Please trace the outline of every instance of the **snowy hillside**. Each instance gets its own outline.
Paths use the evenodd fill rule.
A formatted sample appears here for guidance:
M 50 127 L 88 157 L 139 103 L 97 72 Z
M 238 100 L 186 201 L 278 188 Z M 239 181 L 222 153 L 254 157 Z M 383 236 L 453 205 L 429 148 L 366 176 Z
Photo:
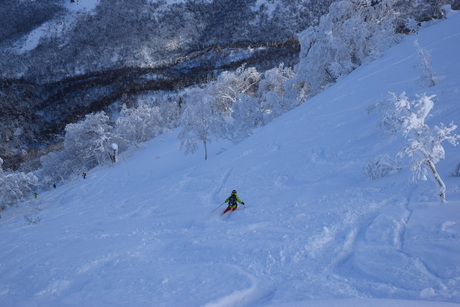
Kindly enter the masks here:
M 0 222 L 0 306 L 9 306 L 366 306 L 460 306 L 460 177 L 450 176 L 460 162 L 460 148 L 445 143 L 446 159 L 436 165 L 447 186 L 447 203 L 440 204 L 436 183 L 432 180 L 411 182 L 406 160 L 402 160 L 403 171 L 374 181 L 364 175 L 363 167 L 380 155 L 395 156 L 405 142 L 402 137 L 385 134 L 378 125 L 378 113 L 370 111 L 375 104 L 390 99 L 389 91 L 399 94 L 405 91 L 412 100 L 419 94 L 436 94 L 436 104 L 427 123 L 431 128 L 442 122 L 459 124 L 460 63 L 456 60 L 460 44 L 460 13 L 423 30 L 385 53 L 381 59 L 362 67 L 301 106 L 283 115 L 238 145 L 223 143 L 210 144 L 210 158 L 204 162 L 202 151 L 186 157 L 180 151 L 177 130 L 148 142 L 143 149 L 113 166 L 91 170 L 85 179 L 79 178 L 3 213 Z M 436 76 L 437 85 L 425 89 L 420 82 L 421 73 L 415 39 L 431 54 L 431 65 Z M 228 217 L 219 216 L 225 206 L 219 207 L 233 189 L 238 190 L 238 195 L 245 204 Z
M 300 47 L 297 34 L 319 23 L 320 17 L 327 13 L 331 4 L 336 8 L 336 0 L 232 0 L 182 0 L 160 1 L 133 0 L 129 2 L 122 0 L 50 0 L 46 1 L 0 1 L 0 114 L 4 119 L 0 124 L 0 153 L 4 162 L 2 169 L 27 172 L 38 168 L 38 159 L 59 145 L 66 125 L 78 121 L 93 112 L 111 113 L 124 104 L 130 105 L 131 100 L 152 92 L 168 91 L 172 92 L 215 79 L 222 71 L 234 71 L 244 63 L 262 72 L 277 67 L 282 63 L 287 67 L 292 67 L 298 63 Z M 360 13 L 380 15 L 377 19 L 362 16 L 362 20 L 374 20 L 378 26 L 385 19 L 392 29 L 384 32 L 388 33 L 408 31 L 403 24 L 415 25 L 420 21 L 443 18 L 442 4 L 451 3 L 454 9 L 459 7 L 460 0 L 418 1 L 387 1 L 368 1 L 362 6 L 360 1 L 347 1 L 360 8 Z M 334 82 L 338 74 L 337 66 L 327 70 L 334 75 L 327 82 Z M 368 34 L 361 34 L 360 38 L 368 39 Z M 364 31 L 361 26 L 348 26 Z M 360 39 L 351 40 L 361 46 Z M 362 58 L 353 56 L 358 63 Z M 153 73 L 159 79 L 151 79 Z

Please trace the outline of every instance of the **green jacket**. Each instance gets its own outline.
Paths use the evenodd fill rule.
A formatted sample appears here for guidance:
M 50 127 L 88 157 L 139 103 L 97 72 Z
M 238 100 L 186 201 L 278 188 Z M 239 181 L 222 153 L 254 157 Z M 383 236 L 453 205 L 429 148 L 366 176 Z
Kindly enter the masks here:
M 228 202 L 232 195 L 234 195 L 238 203 L 243 204 L 243 203 L 236 194 L 237 193 L 233 193 L 223 202 Z

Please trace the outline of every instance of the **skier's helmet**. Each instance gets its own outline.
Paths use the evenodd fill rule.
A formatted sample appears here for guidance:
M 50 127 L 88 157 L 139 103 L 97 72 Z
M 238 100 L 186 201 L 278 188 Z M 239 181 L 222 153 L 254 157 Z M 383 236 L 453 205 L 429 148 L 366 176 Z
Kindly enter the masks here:
M 237 192 L 238 191 L 234 190 L 233 189 L 232 194 L 237 194 Z

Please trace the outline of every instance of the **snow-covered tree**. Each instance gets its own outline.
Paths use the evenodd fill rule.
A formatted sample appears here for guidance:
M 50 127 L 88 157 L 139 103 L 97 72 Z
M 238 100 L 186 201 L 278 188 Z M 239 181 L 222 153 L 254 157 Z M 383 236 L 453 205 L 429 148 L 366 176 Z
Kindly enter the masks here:
M 335 82 L 340 77 L 349 73 L 362 64 L 379 56 L 382 51 L 395 44 L 398 40 L 398 36 L 395 32 L 395 19 L 399 17 L 394 8 L 395 0 L 384 0 L 376 2 L 368 0 L 335 1 L 330 7 L 329 13 L 322 17 L 318 26 L 310 27 L 298 35 L 301 46 L 300 61 L 296 68 L 299 77 L 307 86 L 309 92 L 315 94 L 331 83 Z
M 230 114 L 232 110 L 232 105 L 237 101 L 240 94 L 245 94 L 251 96 L 255 96 L 257 91 L 258 84 L 261 78 L 261 74 L 254 67 L 246 68 L 244 64 L 234 72 L 225 71 L 219 75 L 216 81 L 209 86 L 207 92 L 213 99 L 213 108 L 225 114 Z
M 165 129 L 172 129 L 177 127 L 177 122 L 180 115 L 180 111 L 181 107 L 180 106 L 182 102 L 182 98 L 176 95 L 177 96 L 173 96 L 167 97 L 163 100 L 161 104 L 158 105 L 160 111 L 160 115 L 162 119 L 161 126 Z
M 435 79 L 433 70 L 430 63 L 430 56 L 429 52 L 421 47 L 418 41 L 419 40 L 415 40 L 414 45 L 417 49 L 419 56 L 420 60 L 420 64 L 419 65 L 422 71 L 422 75 L 420 79 L 421 85 L 424 86 L 431 87 L 435 85 Z
M 289 67 L 285 67 L 283 62 L 279 66 L 265 72 L 262 79 L 259 83 L 259 97 L 261 97 L 261 107 L 264 114 L 264 122 L 267 123 L 298 105 L 298 100 L 292 97 L 288 98 L 285 97 L 287 82 L 292 79 L 295 75 L 294 71 Z
M 226 71 L 219 75 L 216 81 L 209 83 L 204 87 L 186 91 L 184 99 L 189 110 L 182 115 L 181 126 L 184 122 L 184 117 L 189 116 L 191 108 L 200 108 L 206 105 L 211 109 L 209 117 L 205 122 L 206 131 L 215 138 L 224 138 L 236 143 L 251 135 L 253 129 L 263 125 L 276 117 L 298 105 L 299 101 L 290 97 L 286 99 L 286 82 L 292 79 L 295 74 L 292 69 L 282 64 L 261 74 L 254 68 L 248 68 L 244 65 L 240 66 L 234 73 Z M 194 125 L 200 126 L 204 123 L 194 121 Z M 182 147 L 188 147 L 183 142 Z M 193 148 L 190 143 L 188 148 Z
M 181 141 L 181 149 L 185 151 L 186 154 L 193 153 L 198 149 L 198 142 L 202 142 L 204 147 L 205 161 L 208 158 L 207 145 L 214 138 L 223 133 L 222 130 L 225 126 L 225 124 L 222 113 L 213 107 L 213 100 L 209 95 L 199 96 L 195 96 L 196 100 L 191 100 L 187 102 L 187 105 L 179 121 L 180 128 L 182 128 L 178 136 Z
M 112 126 L 109 125 L 109 117 L 103 112 L 86 115 L 84 120 L 74 124 L 70 124 L 65 127 L 66 133 L 64 140 L 64 150 L 75 155 L 82 165 L 89 169 L 97 165 L 102 164 L 110 159 L 108 154 L 111 150 Z
M 69 178 L 94 167 L 112 160 L 111 156 L 113 153 L 113 141 L 112 126 L 109 125 L 109 118 L 104 112 L 86 115 L 85 119 L 77 123 L 67 125 L 64 140 L 64 147 L 62 151 L 54 152 L 40 158 L 42 168 L 36 172 L 42 181 L 40 183 L 43 188 L 48 188 L 53 184 L 64 181 Z
M 116 122 L 114 131 L 116 136 L 121 139 L 118 143 L 123 144 L 122 150 L 126 150 L 128 148 L 151 139 L 160 134 L 164 131 L 162 118 L 159 107 L 152 107 L 142 104 L 135 108 L 127 108 L 126 105 L 123 105 L 120 115 Z
M 264 121 L 263 115 L 259 101 L 259 98 L 252 97 L 241 93 L 239 99 L 233 105 L 233 110 L 231 118 L 226 121 L 225 137 L 235 143 L 237 143 L 250 136 L 255 128 L 262 126 Z
M 157 109 L 159 113 L 160 117 L 156 118 L 160 121 L 153 123 L 157 126 L 161 126 L 167 129 L 174 129 L 177 125 L 177 121 L 180 116 L 181 112 L 181 106 L 180 106 L 183 101 L 182 93 L 184 92 L 178 91 L 170 92 L 172 91 L 159 91 L 154 93 L 150 93 L 138 96 L 134 105 L 140 106 L 142 105 L 146 107 L 153 108 Z
M 63 151 L 51 152 L 46 155 L 41 157 L 40 160 L 42 167 L 36 172 L 38 177 L 40 178 L 40 186 L 45 189 L 50 187 L 54 184 L 64 182 L 69 178 L 74 176 L 80 172 L 83 166 L 76 166 L 76 164 L 72 158 L 66 151 L 62 150 Z
M 438 127 L 430 128 L 425 122 L 434 105 L 433 99 L 436 95 L 428 96 L 424 94 L 411 102 L 405 93 L 398 96 L 392 93 L 395 109 L 396 116 L 393 117 L 399 119 L 395 124 L 395 128 L 406 137 L 408 142 L 398 154 L 400 156 L 407 156 L 411 158 L 410 168 L 412 173 L 412 180 L 420 179 L 427 180 L 428 168 L 432 173 L 440 188 L 440 196 L 442 201 L 446 202 L 446 187 L 441 177 L 437 171 L 434 165 L 445 158 L 445 151 L 441 143 L 448 140 L 452 145 L 457 146 L 460 136 L 452 132 L 458 127 L 452 123 L 448 127 L 443 123 Z
M 110 152 L 109 153 L 110 160 L 114 163 L 117 162 L 118 158 L 118 144 L 114 143 L 112 143 L 111 146 L 112 151 Z
M 3 161 L 0 157 L 0 209 L 6 207 L 6 205 L 14 205 L 23 200 L 31 196 L 32 192 L 32 188 L 36 186 L 38 182 L 38 178 L 34 174 L 30 173 L 17 172 L 13 173 L 5 173 L 2 168 Z
M 179 124 L 183 129 L 180 135 L 182 141 L 181 148 L 185 149 L 186 153 L 196 151 L 196 140 L 203 141 L 205 148 L 205 156 L 207 157 L 206 143 L 213 138 L 219 138 L 228 139 L 234 142 L 239 142 L 250 134 L 252 129 L 262 124 L 260 105 L 256 98 L 258 93 L 257 89 L 262 76 L 255 68 L 247 68 L 243 65 L 233 72 L 229 71 L 225 71 L 218 76 L 217 80 L 209 83 L 204 88 L 196 88 L 186 91 L 184 98 L 186 108 L 179 121 Z

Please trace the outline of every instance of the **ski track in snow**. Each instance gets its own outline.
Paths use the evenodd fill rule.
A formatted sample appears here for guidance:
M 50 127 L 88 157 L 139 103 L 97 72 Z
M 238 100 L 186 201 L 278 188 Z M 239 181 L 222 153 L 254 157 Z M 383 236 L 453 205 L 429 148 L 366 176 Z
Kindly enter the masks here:
M 217 300 L 216 302 L 211 302 L 204 305 L 203 307 L 239 307 L 252 306 L 260 303 L 267 299 L 274 293 L 275 289 L 272 287 L 261 287 L 258 281 L 255 276 L 241 270 L 241 268 L 236 267 L 235 269 L 239 271 L 250 280 L 251 284 L 249 288 L 234 292 Z

